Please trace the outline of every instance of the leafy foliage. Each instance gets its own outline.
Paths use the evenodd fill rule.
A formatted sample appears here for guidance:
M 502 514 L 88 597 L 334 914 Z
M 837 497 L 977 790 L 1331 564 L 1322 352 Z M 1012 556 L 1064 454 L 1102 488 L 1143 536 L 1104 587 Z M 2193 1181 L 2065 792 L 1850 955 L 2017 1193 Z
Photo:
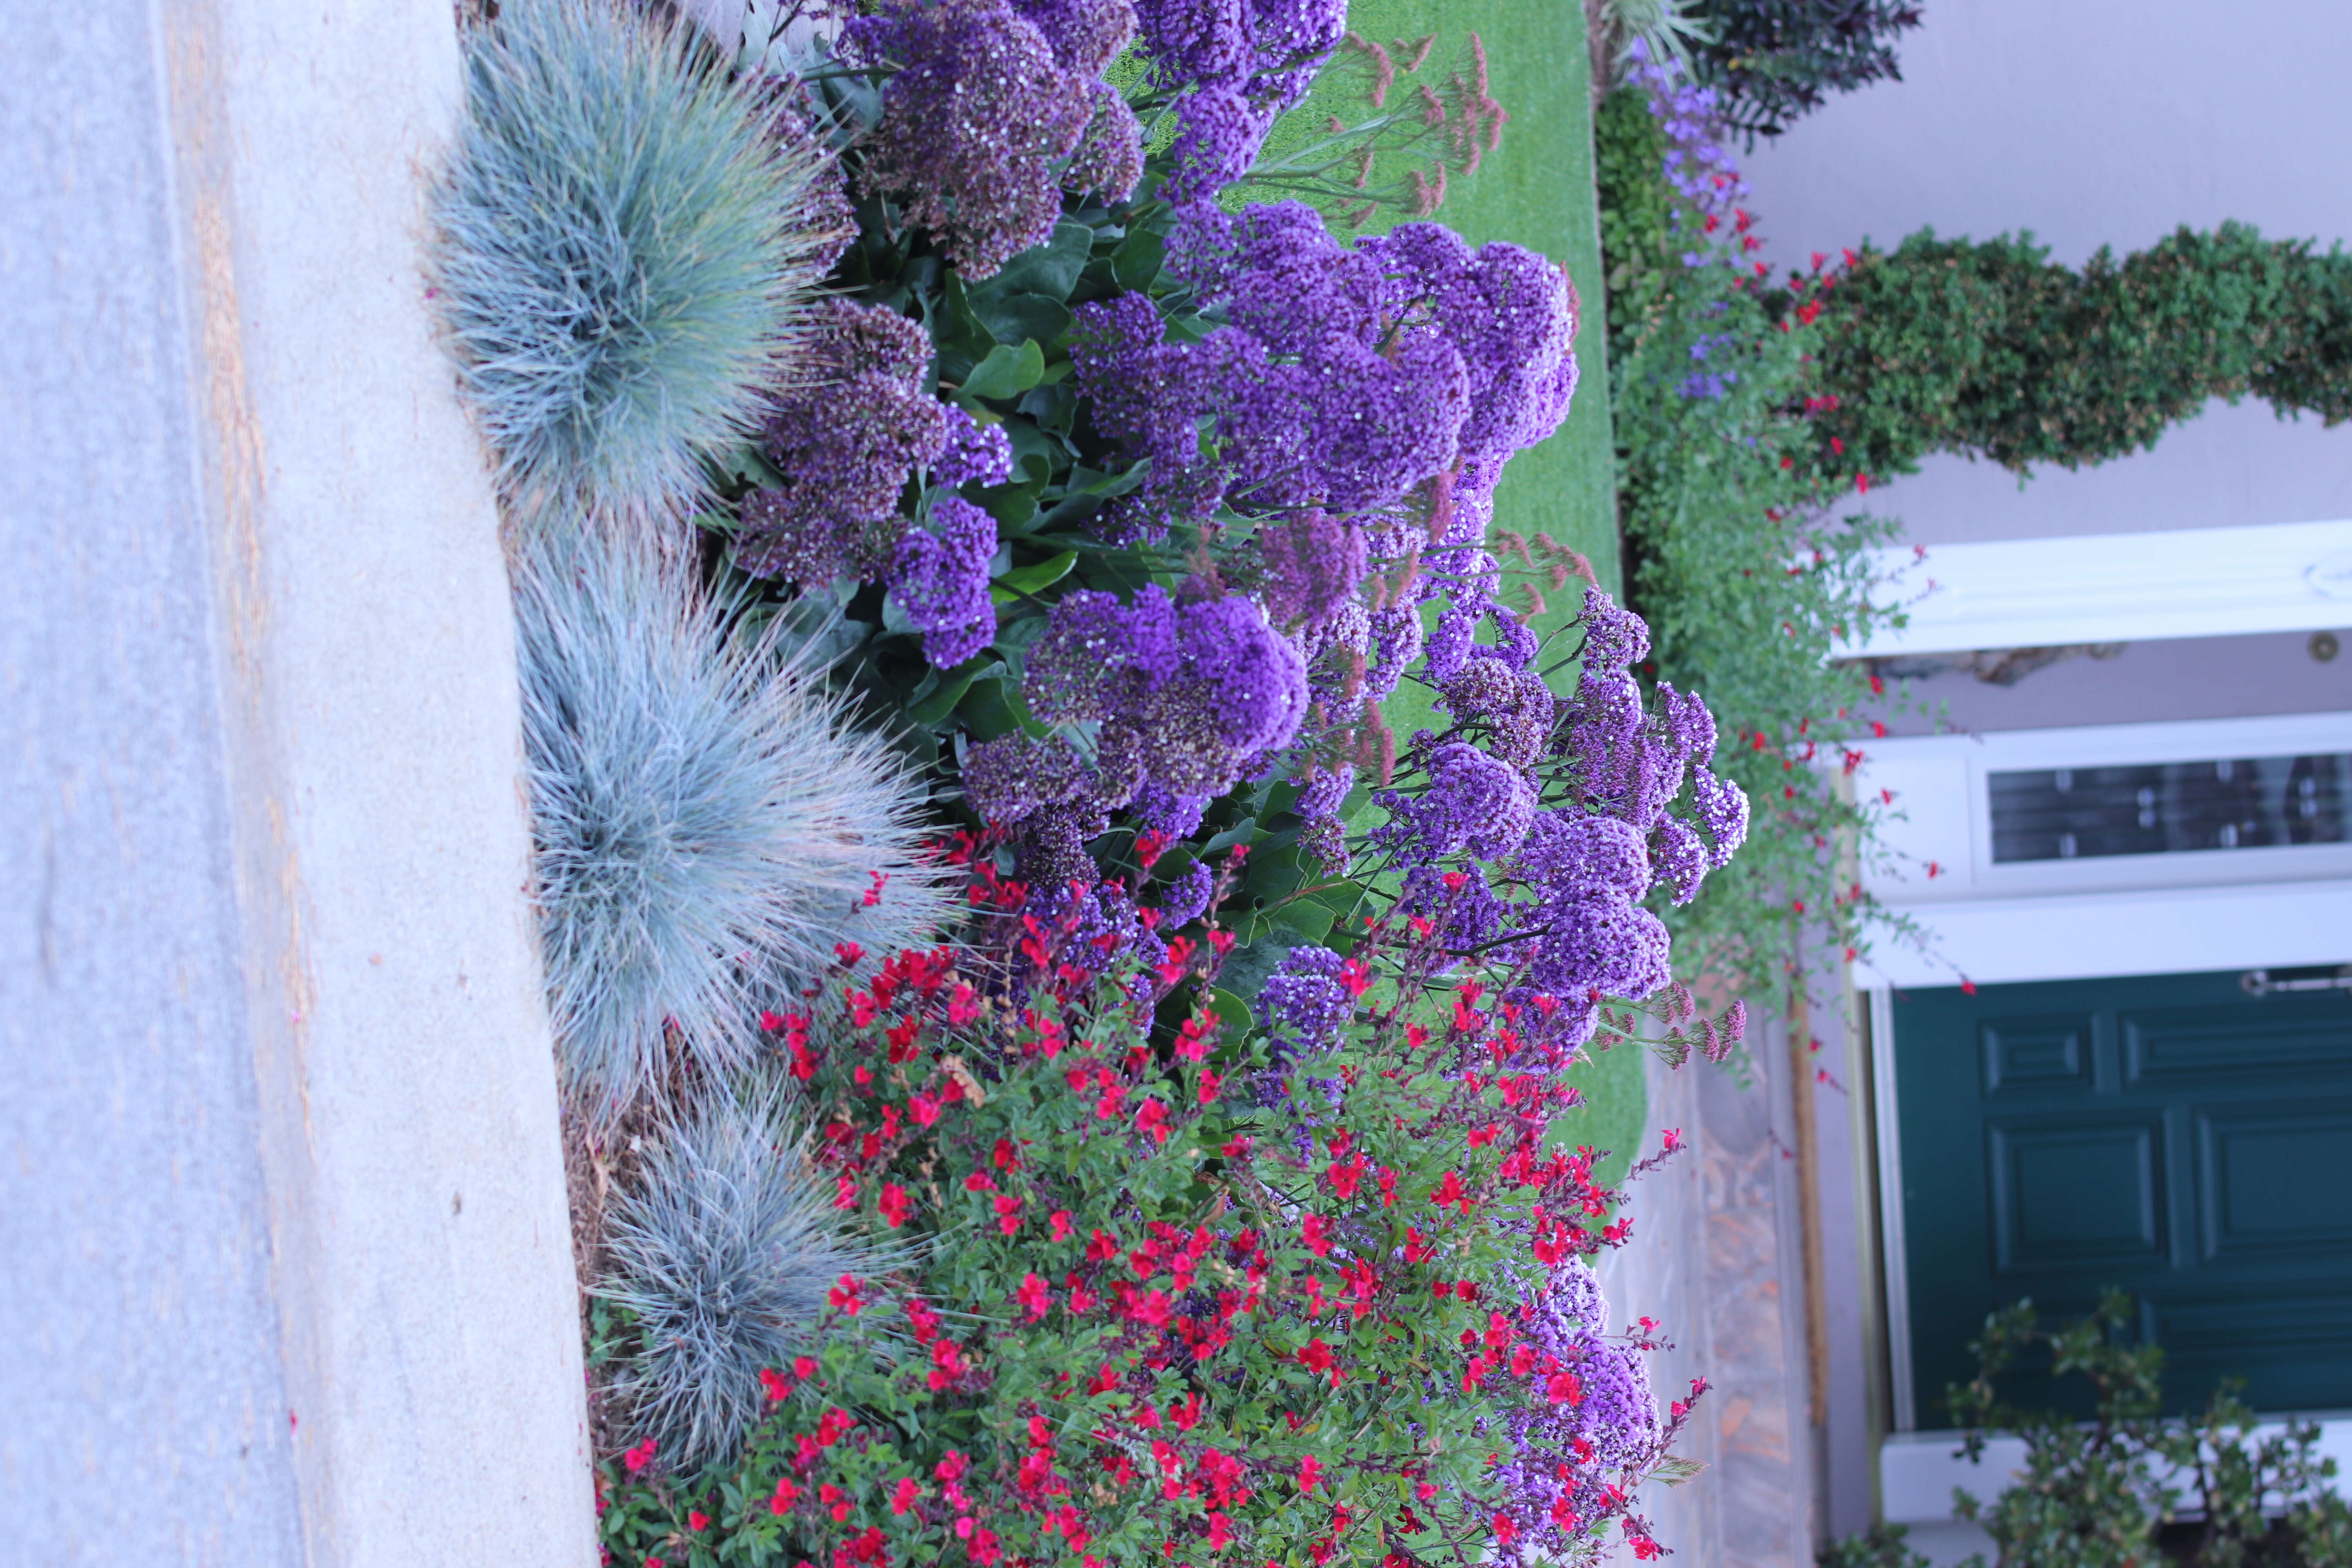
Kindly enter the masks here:
M 1841 846 L 1855 839 L 1864 854 L 1885 802 L 1857 801 L 1844 786 L 1875 726 L 1864 711 L 1888 698 L 1882 681 L 1831 656 L 1841 637 L 1859 640 L 1885 612 L 1872 606 L 1866 552 L 1895 537 L 1892 521 L 1842 509 L 1838 488 L 1817 468 L 1811 376 L 1830 283 L 1802 277 L 1774 292 L 1741 262 L 1748 215 L 1728 203 L 1713 228 L 1664 177 L 1662 120 L 1640 89 L 1612 92 L 1600 117 L 1604 249 L 1612 282 L 1611 326 L 1622 514 L 1630 561 L 1630 597 L 1652 625 L 1655 673 L 1703 694 L 1729 731 L 1717 766 L 1754 801 L 1759 825 L 1744 853 L 1687 908 L 1668 913 L 1688 963 L 1702 956 L 1768 993 L 1784 988 L 1799 921 L 1823 921 L 1832 944 L 1861 950 L 1873 929 L 1903 932 L 1841 868 Z
M 2053 263 L 2030 236 L 1947 241 L 1922 230 L 1888 254 L 1866 247 L 1851 257 L 1837 289 L 1816 374 L 1822 395 L 1834 399 L 1816 423 L 1822 467 L 1883 477 L 1914 470 L 1920 455 L 1939 450 L 1986 457 L 2022 474 L 2035 462 L 2077 468 L 2152 447 L 2164 429 L 2200 412 L 2210 399 L 2263 395 L 2284 416 L 2309 410 L 2331 426 L 2352 416 L 2352 259 L 2338 248 L 2315 255 L 2308 241 L 2267 241 L 2248 226 L 2229 223 L 2208 234 L 2184 227 L 2150 248 L 2118 259 L 2104 247 L 2080 270 Z
M 1900 79 L 1893 39 L 1921 22 L 1921 7 L 1903 0 L 1704 0 L 1695 8 L 1696 19 L 1711 36 L 1693 54 L 1696 75 L 1724 93 L 1728 123 L 1750 135 L 1779 135 L 1795 120 L 1824 104 L 1827 93 L 1850 91 L 1877 79 Z
M 759 419 L 768 384 L 791 368 L 796 324 L 841 237 L 817 195 L 823 160 L 813 142 L 777 140 L 758 86 L 718 73 L 684 28 L 611 0 L 530 0 L 509 5 L 467 40 L 467 110 L 455 161 L 434 195 L 436 289 L 468 399 L 495 453 L 509 500 L 528 509 L 568 505 L 638 517 L 673 513 L 700 492 L 702 461 L 740 439 Z
M 600 1119 L 613 1116 L 666 1081 L 671 1031 L 707 1068 L 730 1071 L 751 1058 L 752 1020 L 767 997 L 824 972 L 840 942 L 902 942 L 929 932 L 944 912 L 935 870 L 916 858 L 921 795 L 880 738 L 851 727 L 843 699 L 825 690 L 818 650 L 779 619 L 762 635 L 740 623 L 742 605 L 698 592 L 688 571 L 643 542 L 577 528 L 537 530 L 516 563 L 519 652 L 543 957 L 559 1049 L 571 1091 Z
M 2112 1293 L 2092 1315 L 2053 1331 L 2042 1330 L 2030 1300 L 1990 1315 L 1983 1338 L 1970 1345 L 1979 1363 L 1978 1376 L 1947 1394 L 1971 1459 L 1981 1454 L 1989 1428 L 2023 1436 L 2029 1451 L 2023 1478 L 1984 1506 L 1963 1492 L 1958 1500 L 1962 1516 L 1980 1521 L 1998 1544 L 1998 1568 L 2122 1568 L 2166 1558 L 2198 1568 L 2276 1563 L 2326 1568 L 2352 1563 L 2352 1510 L 2332 1488 L 2336 1462 L 2314 1453 L 2320 1429 L 2309 1422 L 2258 1430 L 2253 1415 L 2227 1385 L 2215 1393 L 2201 1414 L 2186 1421 L 2160 1419 L 2162 1347 L 2128 1342 L 2132 1301 Z M 2046 1352 L 2052 1374 L 2085 1378 L 2095 1397 L 2092 1421 L 2053 1411 L 2018 1409 L 2000 1398 L 1997 1381 L 2027 1351 Z
M 1688 1473 L 1664 1456 L 1685 1410 L 1651 1407 L 1635 1341 L 1612 1338 L 1580 1256 L 1612 1241 L 1571 1217 L 1617 1196 L 1591 1184 L 1592 1151 L 1542 1152 L 1544 1108 L 1570 1103 L 1555 1077 L 1485 1071 L 1502 1020 L 1463 987 L 1450 1027 L 1409 1024 L 1405 1002 L 1434 981 L 1444 957 L 1401 921 L 1382 922 L 1337 992 L 1345 1041 L 1274 1054 L 1210 988 L 1222 936 L 1213 906 L 1200 941 L 1181 937 L 1153 968 L 1125 960 L 1089 980 L 1082 926 L 1001 918 L 973 948 L 901 953 L 854 972 L 840 1001 L 782 1019 L 781 1065 L 824 1117 L 819 1148 L 840 1204 L 877 1236 L 906 1240 L 904 1268 L 835 1279 L 815 1352 L 763 1374 L 772 1406 L 737 1460 L 696 1471 L 642 1444 L 603 1469 L 604 1536 L 621 1560 L 971 1562 L 1162 1560 L 1172 1551 L 1423 1563 L 1539 1534 L 1584 1561 L 1643 1476 Z M 1560 1501 L 1543 1505 L 1487 1464 L 1530 1405 L 1578 1436 L 1541 1468 Z M 974 867 L 981 902 L 997 903 L 1003 874 L 984 857 Z

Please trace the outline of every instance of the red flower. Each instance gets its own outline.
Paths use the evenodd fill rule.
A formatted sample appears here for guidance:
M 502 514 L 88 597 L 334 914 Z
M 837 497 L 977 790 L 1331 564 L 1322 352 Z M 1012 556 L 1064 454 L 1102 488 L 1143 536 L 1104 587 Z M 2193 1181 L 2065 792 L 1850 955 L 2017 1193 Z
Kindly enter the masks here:
M 1318 1484 L 1322 1468 L 1316 1457 L 1309 1455 L 1302 1459 L 1297 1474 L 1297 1484 L 1302 1491 L 1312 1491 Z
M 1164 1143 L 1169 1136 L 1165 1124 L 1168 1113 L 1166 1106 L 1157 1100 L 1147 1100 L 1136 1109 L 1135 1122 L 1138 1130 L 1150 1134 L 1156 1142 Z
M 1026 1310 L 1033 1320 L 1044 1318 L 1051 1309 L 1051 1297 L 1046 1282 L 1039 1276 L 1032 1272 L 1026 1274 L 1021 1285 L 1014 1293 L 1016 1299 Z
M 760 1373 L 761 1383 L 770 1403 L 779 1403 L 789 1394 L 791 1387 L 790 1380 L 773 1368 L 762 1368 Z
M 866 952 L 855 942 L 844 942 L 835 944 L 834 951 L 837 962 L 846 968 L 855 968 L 863 959 Z
M 625 1452 L 623 1457 L 626 1468 L 632 1473 L 641 1473 L 651 1462 L 656 1452 L 656 1441 L 649 1437 Z
M 1056 1242 L 1066 1241 L 1071 1234 L 1071 1213 L 1066 1209 L 1054 1212 L 1049 1217 L 1053 1240 Z
M 852 1317 L 857 1316 L 866 1304 L 861 1294 L 862 1285 L 851 1275 L 845 1273 L 828 1293 L 828 1301 L 832 1307 Z
M 698 1510 L 690 1510 L 688 1519 L 688 1527 L 689 1531 L 698 1533 L 707 1529 L 710 1522 L 709 1517 Z
M 888 1226 L 895 1229 L 904 1225 L 911 1213 L 911 1200 L 907 1189 L 896 1183 L 886 1183 L 879 1202 L 879 1212 Z
M 1322 1215 L 1308 1214 L 1302 1220 L 1302 1238 L 1307 1248 L 1318 1257 L 1328 1256 L 1333 1244 L 1326 1233 L 1327 1220 Z
M 772 1514 L 782 1515 L 792 1508 L 801 1495 L 801 1489 L 788 1477 L 779 1479 L 770 1506 Z
M 1438 1187 L 1430 1194 L 1430 1201 L 1441 1208 L 1452 1204 L 1459 1204 L 1465 1216 L 1472 1202 L 1455 1173 L 1449 1169 L 1444 1175 Z

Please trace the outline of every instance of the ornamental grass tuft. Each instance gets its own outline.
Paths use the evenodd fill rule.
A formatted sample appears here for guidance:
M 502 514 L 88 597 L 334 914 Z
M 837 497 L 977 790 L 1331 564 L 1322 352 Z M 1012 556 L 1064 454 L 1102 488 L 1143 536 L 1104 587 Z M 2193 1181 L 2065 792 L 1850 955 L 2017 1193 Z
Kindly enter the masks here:
M 813 138 L 781 133 L 780 106 L 752 79 L 730 81 L 686 29 L 604 0 L 520 0 L 468 40 L 467 112 L 453 165 L 435 194 L 436 292 L 467 396 L 492 447 L 509 502 L 527 511 L 565 503 L 629 519 L 672 513 L 700 492 L 703 459 L 751 432 L 765 410 L 766 389 L 793 374 L 794 343 L 807 304 L 842 240 L 826 155 Z
M 635 1317 L 635 1342 L 611 1388 L 636 1431 L 672 1468 L 686 1472 L 732 1455 L 769 1402 L 761 1372 L 790 1368 L 839 1277 L 871 1273 L 878 1258 L 848 1230 L 834 1205 L 834 1183 L 811 1163 L 804 1134 L 794 1126 L 781 1089 L 771 1085 L 708 1093 L 694 1110 L 672 1121 L 646 1152 L 639 1184 L 617 1205 L 609 1243 L 616 1267 L 596 1292 Z
M 667 1080 L 673 1038 L 706 1071 L 734 1071 L 757 1053 L 756 1020 L 766 1001 L 814 981 L 852 944 L 889 952 L 927 940 L 947 912 L 935 868 L 920 851 L 922 792 L 883 737 L 855 728 L 810 649 L 779 620 L 755 634 L 730 602 L 697 589 L 688 568 L 663 559 L 650 544 L 560 527 L 534 531 L 519 561 L 517 591 L 527 764 L 533 805 L 537 890 L 551 1005 L 568 1087 L 593 1120 L 607 1120 Z

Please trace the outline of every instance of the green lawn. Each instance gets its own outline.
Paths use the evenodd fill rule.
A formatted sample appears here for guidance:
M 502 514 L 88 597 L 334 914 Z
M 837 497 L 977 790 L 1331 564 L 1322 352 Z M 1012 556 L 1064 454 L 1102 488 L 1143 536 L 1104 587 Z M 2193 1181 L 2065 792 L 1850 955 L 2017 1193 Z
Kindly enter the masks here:
M 1349 26 L 1375 41 L 1440 36 L 1423 73 L 1442 88 L 1447 65 L 1466 55 L 1466 34 L 1478 33 L 1488 60 L 1490 93 L 1510 114 L 1499 144 L 1473 175 L 1454 181 L 1436 216 L 1475 244 L 1504 239 L 1536 249 L 1564 265 L 1580 292 L 1584 315 L 1576 346 L 1582 375 L 1570 416 L 1557 435 L 1511 458 L 1497 496 L 1496 528 L 1528 534 L 1542 531 L 1589 557 L 1604 587 L 1622 587 L 1593 153 L 1590 63 L 1582 6 L 1511 0 L 1353 0 Z M 1621 1174 L 1640 1141 L 1647 1111 L 1640 1048 L 1628 1044 L 1602 1055 L 1575 1078 L 1591 1105 L 1586 1116 L 1559 1122 L 1560 1135 L 1615 1152 L 1602 1169 L 1607 1180 Z M 1408 688 L 1388 705 L 1386 716 L 1400 739 L 1433 721 L 1417 689 Z M 1552 633 L 1572 617 L 1579 605 L 1573 583 L 1535 623 L 1538 633 Z M 1333 108 L 1353 122 L 1362 108 L 1309 100 L 1295 117 L 1300 133 L 1309 135 Z M 1395 216 L 1385 212 L 1366 224 L 1368 230 L 1386 227 Z

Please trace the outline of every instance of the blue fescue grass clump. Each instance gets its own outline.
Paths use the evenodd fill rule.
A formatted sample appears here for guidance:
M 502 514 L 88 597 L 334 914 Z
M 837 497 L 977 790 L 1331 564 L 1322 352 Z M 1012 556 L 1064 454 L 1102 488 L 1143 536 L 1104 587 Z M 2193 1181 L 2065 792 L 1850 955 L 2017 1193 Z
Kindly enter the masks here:
M 509 500 L 528 510 L 556 500 L 628 518 L 675 510 L 699 491 L 703 460 L 754 427 L 771 384 L 791 376 L 794 336 L 837 237 L 819 197 L 825 156 L 812 139 L 773 135 L 775 110 L 753 80 L 731 81 L 687 28 L 607 0 L 511 0 L 467 46 L 467 105 L 454 164 L 436 194 L 437 293 L 469 398 L 497 455 Z
M 524 728 L 544 967 L 566 1083 L 593 1118 L 606 1120 L 666 1080 L 672 1037 L 709 1073 L 733 1072 L 758 1055 L 761 1006 L 813 981 L 836 963 L 837 943 L 885 953 L 929 941 L 949 911 L 938 866 L 922 852 L 921 786 L 881 736 L 856 727 L 809 649 L 780 619 L 754 635 L 730 604 L 698 589 L 691 569 L 643 536 L 565 526 L 528 531 L 516 567 Z
M 652 1437 L 668 1468 L 682 1473 L 730 1456 L 766 1405 L 761 1370 L 787 1367 L 827 1303 L 827 1292 L 845 1272 L 864 1277 L 890 1263 L 847 1229 L 834 1205 L 834 1185 L 809 1160 L 805 1134 L 795 1129 L 780 1089 L 751 1084 L 707 1094 L 694 1110 L 670 1122 L 646 1151 L 637 1184 L 616 1204 L 608 1242 L 615 1267 L 596 1292 L 635 1316 L 635 1342 L 612 1385 L 637 1436 Z

